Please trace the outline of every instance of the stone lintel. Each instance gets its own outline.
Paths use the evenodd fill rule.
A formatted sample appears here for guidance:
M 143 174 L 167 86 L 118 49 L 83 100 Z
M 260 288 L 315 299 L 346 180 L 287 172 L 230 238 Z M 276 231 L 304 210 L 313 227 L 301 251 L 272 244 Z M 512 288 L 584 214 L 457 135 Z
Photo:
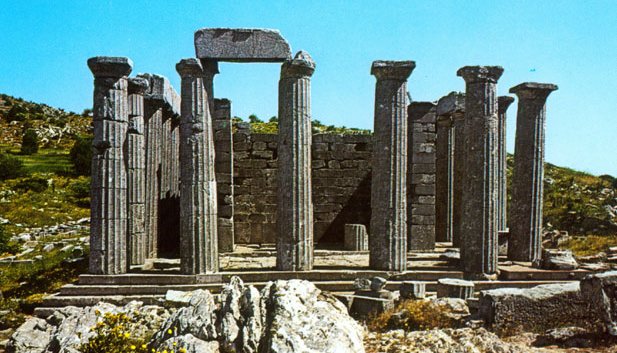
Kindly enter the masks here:
M 539 98 L 545 98 L 553 91 L 557 90 L 559 86 L 552 84 L 532 82 L 525 82 L 510 88 L 509 92 L 515 94 L 520 98 L 526 98 L 530 99 Z
M 500 66 L 466 66 L 461 68 L 457 71 L 457 75 L 463 78 L 467 83 L 484 82 L 496 83 L 503 73 L 504 69 Z
M 100 77 L 119 78 L 124 76 L 128 76 L 131 72 L 133 67 L 133 63 L 128 57 L 118 57 L 97 56 L 88 59 L 87 64 L 95 77 Z
M 437 106 L 437 116 L 451 115 L 457 112 L 465 112 L 465 93 L 459 92 L 452 92 L 447 95 L 439 99 Z
M 406 80 L 410 76 L 416 65 L 414 61 L 389 61 L 377 60 L 372 63 L 371 70 L 371 75 L 374 75 L 378 79 Z
M 514 102 L 514 98 L 509 96 L 499 96 L 498 99 L 498 114 L 504 114 L 512 103 Z
M 292 60 L 288 60 L 283 63 L 281 71 L 281 75 L 285 77 L 307 76 L 311 77 L 316 67 L 315 63 L 309 54 L 309 53 L 301 50 L 296 54 Z
M 217 61 L 238 62 L 282 62 L 291 59 L 291 50 L 289 45 L 277 30 L 265 29 L 229 28 L 204 28 L 196 31 L 194 37 L 196 56 L 201 59 L 205 59 Z
M 128 79 L 128 93 L 131 94 L 141 94 L 143 95 L 145 93 L 149 86 L 149 81 L 141 77 L 134 77 Z
M 143 78 L 149 80 L 149 87 L 144 96 L 144 99 L 158 101 L 166 111 L 175 116 L 180 116 L 180 97 L 171 85 L 169 81 L 166 77 L 156 74 L 145 74 L 139 74 L 137 77 Z

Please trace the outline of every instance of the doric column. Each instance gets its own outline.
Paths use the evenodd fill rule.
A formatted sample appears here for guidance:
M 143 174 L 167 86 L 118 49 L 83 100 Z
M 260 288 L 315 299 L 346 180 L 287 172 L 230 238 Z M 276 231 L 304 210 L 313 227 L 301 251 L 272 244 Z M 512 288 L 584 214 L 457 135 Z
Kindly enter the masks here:
M 458 70 L 457 75 L 462 77 L 466 83 L 465 116 L 465 174 L 462 197 L 463 207 L 461 242 L 461 260 L 465 274 L 469 278 L 495 278 L 498 270 L 497 265 L 498 252 L 497 223 L 498 200 L 497 171 L 497 109 L 496 84 L 503 72 L 503 68 L 496 66 L 467 66 Z
M 128 123 L 128 76 L 132 70 L 132 63 L 130 59 L 121 57 L 93 57 L 88 60 L 88 65 L 94 76 L 93 122 L 94 128 L 91 194 L 91 226 L 89 271 L 94 274 L 119 274 L 127 272 L 129 265 L 127 254 L 127 180 L 124 156 L 124 144 L 126 139 Z
M 546 114 L 546 100 L 550 93 L 558 88 L 557 85 L 527 82 L 516 86 L 510 89 L 510 93 L 516 94 L 519 100 L 518 106 L 515 144 L 514 167 L 512 179 L 512 202 L 510 212 L 510 233 L 508 245 L 508 259 L 515 261 L 534 261 L 540 258 L 541 252 L 544 158 L 544 134 Z
M 140 265 L 145 262 L 146 254 L 145 223 L 145 150 L 144 127 L 144 94 L 148 86 L 148 81 L 142 78 L 130 78 L 128 82 L 129 126 L 128 124 L 127 149 L 128 217 L 128 235 L 130 247 L 130 264 L 135 265 Z
M 408 107 L 408 142 L 407 191 L 408 250 L 420 252 L 425 251 L 433 251 L 435 247 L 435 157 L 435 151 L 436 129 L 435 125 L 436 115 L 436 104 L 432 102 L 411 102 Z
M 443 97 L 439 102 L 437 108 L 437 119 L 436 123 L 437 127 L 436 153 L 435 208 L 436 215 L 435 222 L 436 241 L 443 242 L 452 242 L 452 221 L 453 185 L 453 173 L 454 161 L 453 157 L 454 137 L 452 118 L 452 113 L 444 108 Z
M 181 271 L 185 274 L 197 274 L 215 272 L 219 270 L 218 248 L 217 241 L 217 215 L 216 188 L 214 164 L 214 149 L 211 118 L 208 104 L 209 100 L 203 82 L 203 69 L 198 59 L 182 59 L 176 66 L 177 70 L 181 77 L 181 98 L 180 151 L 181 180 L 180 187 L 180 239 Z
M 311 148 L 312 142 L 311 119 L 311 100 L 310 79 L 315 69 L 315 64 L 308 53 L 301 51 L 295 55 L 294 59 L 284 62 L 281 69 L 281 77 L 279 83 L 279 115 L 277 197 L 277 258 L 276 262 L 278 270 L 297 271 L 311 270 L 313 266 L 313 216 L 311 172 Z
M 407 150 L 408 146 L 407 139 L 407 79 L 415 67 L 415 61 L 373 61 L 371 72 L 376 78 L 374 132 L 371 192 L 371 230 L 369 238 L 369 264 L 372 269 L 396 271 L 405 271 L 407 262 Z
M 163 106 L 161 101 L 152 97 L 151 95 L 146 95 L 144 101 L 144 111 L 145 155 L 146 160 L 145 181 L 145 206 L 146 258 L 156 258 L 158 253 L 158 240 L 159 202 L 161 151 L 161 135 L 163 116 Z
M 498 99 L 498 156 L 498 171 L 497 175 L 498 179 L 498 231 L 506 231 L 508 227 L 507 226 L 507 160 L 506 137 L 506 125 L 507 121 L 506 116 L 507 109 L 514 100 L 514 98 L 507 96 L 499 96 Z
M 465 134 L 464 130 L 465 104 L 465 94 L 458 92 L 452 92 L 439 100 L 437 109 L 440 116 L 446 116 L 450 118 L 452 122 L 452 127 L 450 133 L 451 163 L 449 166 L 451 168 L 451 177 L 449 190 L 452 204 L 451 209 L 451 224 L 452 242 L 454 247 L 460 247 L 460 241 L 462 210 L 462 189 L 463 181 L 465 176 L 464 161 L 465 154 L 464 149 Z M 437 153 L 440 153 L 438 144 Z M 442 196 L 449 197 L 443 193 Z M 443 149 L 441 153 L 446 153 Z M 440 173 L 438 171 L 438 179 Z M 440 207 L 444 206 L 443 203 Z

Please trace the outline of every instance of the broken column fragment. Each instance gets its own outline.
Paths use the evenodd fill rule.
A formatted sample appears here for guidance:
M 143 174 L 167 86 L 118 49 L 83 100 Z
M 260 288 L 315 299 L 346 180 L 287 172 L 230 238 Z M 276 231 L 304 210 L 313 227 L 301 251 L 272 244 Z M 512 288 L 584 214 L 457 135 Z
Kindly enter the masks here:
M 512 202 L 510 212 L 510 232 L 508 244 L 508 259 L 515 261 L 535 261 L 541 257 L 541 243 L 544 161 L 544 132 L 546 116 L 546 101 L 551 92 L 558 89 L 557 85 L 527 82 L 511 88 L 510 92 L 516 94 L 519 100 L 518 104 L 514 164 L 512 180 Z
M 200 59 L 216 61 L 247 62 L 281 62 L 291 59 L 291 53 L 290 46 L 278 31 L 266 29 L 243 29 L 221 28 L 205 28 L 195 31 L 194 41 L 196 52 L 196 56 Z
M 93 274 L 119 274 L 127 272 L 129 265 L 127 238 L 127 177 L 124 157 L 129 115 L 128 98 L 128 76 L 132 70 L 132 63 L 130 59 L 122 57 L 93 57 L 88 60 L 88 65 L 94 76 L 93 119 L 94 132 L 92 165 L 91 200 L 91 216 L 90 255 L 89 271 Z
M 376 77 L 374 132 L 374 141 L 371 195 L 371 228 L 369 240 L 369 264 L 372 269 L 396 271 L 405 271 L 407 263 L 407 152 L 408 145 L 407 116 L 407 79 L 415 67 L 415 61 L 374 61 L 370 73 Z
M 283 63 L 281 70 L 281 77 L 279 83 L 279 132 L 278 139 L 277 218 L 276 222 L 277 232 L 277 251 L 276 266 L 278 270 L 291 271 L 304 271 L 311 270 L 313 266 L 313 215 L 311 171 L 311 153 L 312 139 L 311 116 L 311 89 L 310 80 L 315 68 L 315 64 L 308 53 L 299 51 L 294 58 Z
M 143 96 L 148 87 L 148 81 L 142 78 L 131 78 L 128 82 L 128 94 L 129 114 L 127 144 L 127 182 L 128 192 L 127 197 L 128 201 L 128 235 L 130 247 L 130 264 L 135 265 L 140 265 L 145 262 L 146 254 L 145 223 L 145 152 L 144 125 L 144 107 Z
M 407 212 L 408 234 L 408 250 L 424 252 L 434 250 L 435 244 L 435 174 L 436 170 L 435 161 L 435 147 L 436 133 L 435 129 L 436 115 L 436 104 L 431 102 L 411 102 L 408 108 L 408 115 L 410 124 L 408 132 L 408 164 L 407 193 L 408 207 Z
M 217 201 L 214 162 L 215 157 L 210 110 L 208 106 L 209 101 L 203 82 L 203 68 L 197 59 L 182 59 L 175 67 L 182 78 L 181 89 L 182 100 L 181 107 L 180 142 L 181 175 L 180 194 L 180 237 L 181 271 L 185 274 L 197 274 L 218 272 L 219 266 L 217 236 Z
M 368 238 L 365 225 L 361 224 L 345 224 L 344 229 L 344 246 L 345 250 L 356 251 L 368 251 Z
M 498 190 L 497 183 L 497 108 L 496 85 L 503 72 L 503 68 L 496 66 L 467 66 L 457 70 L 457 75 L 463 78 L 466 84 L 465 111 L 465 147 L 464 151 L 465 157 L 464 166 L 465 174 L 462 199 L 463 213 L 461 220 L 461 260 L 466 278 L 495 278 L 497 274 L 498 240 L 497 233 Z

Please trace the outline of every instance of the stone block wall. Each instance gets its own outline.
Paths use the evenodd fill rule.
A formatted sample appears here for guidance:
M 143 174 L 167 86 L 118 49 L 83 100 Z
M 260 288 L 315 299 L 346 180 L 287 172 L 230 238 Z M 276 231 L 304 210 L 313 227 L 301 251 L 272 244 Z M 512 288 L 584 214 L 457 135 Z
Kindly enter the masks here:
M 313 135 L 312 164 L 314 218 L 314 238 L 316 242 L 327 243 L 343 243 L 345 223 L 355 223 L 369 226 L 370 216 L 370 164 L 372 144 L 370 135 L 341 135 L 320 134 Z M 234 235 L 237 243 L 274 243 L 276 238 L 276 187 L 277 165 L 277 134 L 255 134 L 250 132 L 248 124 L 240 123 L 233 135 L 234 215 Z
M 428 102 L 414 102 L 409 107 L 409 114 L 410 124 L 409 128 L 408 167 L 408 232 L 408 246 L 410 250 L 419 251 L 433 251 L 435 243 L 435 195 L 436 151 L 435 147 L 436 137 L 436 115 L 435 104 Z

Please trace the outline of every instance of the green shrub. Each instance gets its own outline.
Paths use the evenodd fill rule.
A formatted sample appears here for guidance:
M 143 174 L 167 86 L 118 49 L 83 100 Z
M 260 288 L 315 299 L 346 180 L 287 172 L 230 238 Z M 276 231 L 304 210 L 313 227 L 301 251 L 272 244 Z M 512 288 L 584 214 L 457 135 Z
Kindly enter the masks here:
M 68 189 L 70 196 L 75 204 L 81 207 L 90 207 L 90 187 L 91 183 L 90 178 L 84 177 L 80 177 L 69 184 Z
M 26 171 L 22 161 L 16 157 L 10 155 L 5 152 L 0 152 L 0 180 L 14 179 L 19 177 L 26 176 Z
M 22 138 L 21 150 L 20 154 L 29 155 L 34 154 L 38 152 L 38 148 L 39 141 L 38 136 L 33 129 L 28 129 L 25 133 Z
M 4 227 L 0 224 L 0 254 L 6 253 L 10 253 L 13 254 L 18 252 L 19 250 L 19 245 L 11 241 L 10 240 L 10 235 L 5 231 Z
M 452 310 L 446 306 L 423 300 L 405 300 L 398 304 L 395 308 L 369 318 L 367 325 L 370 331 L 381 332 L 397 329 L 402 329 L 406 331 L 430 330 L 437 328 L 449 328 L 456 327 L 457 323 L 450 314 Z
M 49 185 L 48 179 L 38 176 L 34 176 L 29 178 L 21 180 L 16 184 L 14 188 L 18 191 L 23 192 L 31 191 L 39 193 L 45 191 Z
M 92 146 L 92 142 L 93 138 L 90 136 L 81 136 L 76 139 L 70 151 L 70 158 L 75 170 L 76 174 L 81 175 L 91 175 Z

